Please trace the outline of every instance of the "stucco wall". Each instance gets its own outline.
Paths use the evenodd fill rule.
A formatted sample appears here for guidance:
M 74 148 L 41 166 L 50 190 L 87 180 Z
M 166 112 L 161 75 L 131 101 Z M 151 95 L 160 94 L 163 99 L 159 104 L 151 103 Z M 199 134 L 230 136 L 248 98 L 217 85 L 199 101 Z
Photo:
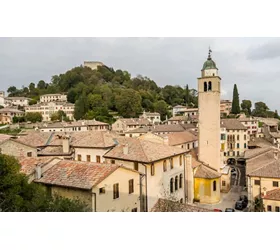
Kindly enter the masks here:
M 276 206 L 279 207 L 280 207 L 280 201 L 276 200 L 263 199 L 263 200 L 265 211 L 268 211 L 268 207 L 270 204 L 271 208 L 271 212 L 276 212 Z
M 14 141 L 9 140 L 5 142 L 1 144 L 0 143 L 0 147 L 3 155 L 4 154 L 11 155 L 17 157 L 27 157 L 27 153 L 30 152 L 32 153 L 32 157 L 36 157 L 37 155 L 37 149 L 32 147 L 30 147 Z
M 214 179 L 210 179 L 194 178 L 194 199 L 199 202 L 202 203 L 210 204 L 217 203 L 220 201 L 220 179 L 218 178 Z M 213 182 L 216 181 L 216 191 L 213 191 Z
M 92 192 L 96 193 L 96 212 L 103 212 L 112 211 L 119 212 L 123 211 L 126 212 L 131 212 L 132 208 L 137 208 L 138 213 L 140 210 L 140 189 L 139 174 L 125 169 L 119 168 L 113 173 L 109 176 L 103 181 L 95 187 L 93 188 Z M 119 184 L 119 198 L 113 200 L 113 185 L 117 183 Z M 134 192 L 129 195 L 129 182 L 130 178 L 134 180 Z M 100 194 L 99 189 L 101 188 L 105 188 L 105 194 Z
M 103 157 L 104 154 L 110 150 L 108 149 L 104 149 L 86 148 L 79 148 L 75 147 L 75 154 L 74 159 L 77 160 L 78 160 L 78 156 L 80 153 L 81 157 L 81 161 L 87 161 L 87 155 L 90 155 L 91 157 L 91 162 L 96 162 L 96 156 L 100 156 L 101 160 L 101 162 L 103 162 L 105 161 Z

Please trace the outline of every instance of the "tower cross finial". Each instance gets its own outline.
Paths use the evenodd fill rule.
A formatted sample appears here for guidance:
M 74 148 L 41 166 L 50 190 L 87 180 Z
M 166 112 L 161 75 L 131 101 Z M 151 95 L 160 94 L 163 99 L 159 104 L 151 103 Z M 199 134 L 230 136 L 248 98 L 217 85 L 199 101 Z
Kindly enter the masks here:
M 209 61 L 211 58 L 211 53 L 212 51 L 209 45 L 208 59 Z

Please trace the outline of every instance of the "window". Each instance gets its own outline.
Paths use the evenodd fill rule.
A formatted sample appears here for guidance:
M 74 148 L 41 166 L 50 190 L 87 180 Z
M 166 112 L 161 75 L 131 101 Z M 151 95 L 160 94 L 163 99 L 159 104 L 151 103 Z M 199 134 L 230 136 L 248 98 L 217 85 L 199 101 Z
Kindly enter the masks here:
M 131 179 L 129 181 L 129 194 L 134 193 L 134 181 L 135 180 Z
M 244 134 L 244 140 L 246 140 L 246 134 Z
M 170 166 L 172 170 L 173 168 L 173 158 L 170 158 Z
M 260 185 L 260 180 L 254 180 L 254 185 Z
M 189 150 L 190 149 L 190 145 L 188 143 L 187 145 L 187 149 Z
M 175 179 L 175 191 L 179 190 L 178 189 L 178 176 L 176 176 Z
M 275 208 L 275 212 L 280 212 L 279 206 L 276 206 Z
M 113 185 L 113 199 L 115 199 L 119 198 L 119 183 L 117 183 Z
M 79 154 L 77 155 L 78 161 L 81 161 L 81 155 Z
M 226 186 L 226 181 L 222 181 L 222 186 Z
M 137 212 L 137 208 L 134 208 L 130 211 L 133 212 Z
M 111 164 L 115 164 L 115 160 L 111 160 Z
M 194 149 L 195 147 L 195 143 L 193 141 L 192 145 Z
M 207 82 L 204 82 L 204 92 L 207 92 Z
M 213 191 L 216 191 L 216 181 L 214 181 L 213 184 Z
M 91 156 L 89 155 L 87 155 L 87 162 L 90 162 L 91 160 Z
M 181 167 L 182 164 L 182 155 L 180 155 L 179 158 L 179 163 Z
M 182 186 L 183 182 L 183 176 L 184 175 L 180 174 L 179 181 L 179 188 L 182 188 L 183 184 Z
M 278 187 L 279 185 L 280 184 L 276 181 L 273 181 L 273 187 Z
M 240 154 L 239 150 L 238 152 L 237 150 L 237 156 L 241 155 Z
M 238 142 L 237 144 L 237 148 L 239 148 L 240 147 Z
M 139 167 L 138 162 L 134 162 L 134 170 L 138 171 L 139 169 Z
M 96 162 L 99 163 L 101 162 L 100 156 L 97 155 L 96 158 Z
M 210 80 L 208 83 L 208 91 L 211 91 L 212 89 L 212 82 Z
M 32 157 L 32 152 L 28 152 L 27 155 L 27 157 Z
M 246 148 L 246 143 L 244 143 L 244 148 Z
M 268 205 L 267 207 L 267 211 L 272 211 L 272 209 L 271 205 Z
M 99 194 L 105 194 L 105 187 L 101 187 L 103 188 L 99 188 Z
M 170 180 L 170 193 L 173 193 L 173 188 L 174 180 L 172 177 Z
M 235 156 L 235 151 L 233 151 L 232 154 L 232 156 Z
M 166 172 L 167 171 L 167 167 L 166 160 L 164 160 L 163 163 L 163 171 Z
M 151 176 L 154 176 L 155 174 L 155 168 L 153 163 L 151 166 Z
M 180 201 L 180 203 L 183 203 L 183 198 L 181 198 Z

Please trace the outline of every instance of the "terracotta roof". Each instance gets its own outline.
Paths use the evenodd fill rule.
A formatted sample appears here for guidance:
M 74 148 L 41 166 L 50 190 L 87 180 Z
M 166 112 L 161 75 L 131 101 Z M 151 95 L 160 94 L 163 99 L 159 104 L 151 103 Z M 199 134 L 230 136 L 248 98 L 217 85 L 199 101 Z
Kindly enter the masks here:
M 10 138 L 12 137 L 9 135 L 4 134 L 0 134 L 0 143 L 1 143 L 9 139 Z
M 17 109 L 11 108 L 5 107 L 7 108 L 4 108 L 0 109 L 0 113 L 4 113 L 8 112 L 17 113 L 23 114 L 24 112 Z
M 255 122 L 259 122 L 258 121 L 256 118 L 252 117 L 240 117 L 237 119 L 241 122 L 253 122 L 251 121 Z
M 168 125 L 156 125 L 152 127 L 152 132 L 156 133 L 163 132 L 180 132 L 185 131 L 185 128 L 180 124 L 172 124 Z
M 41 129 L 46 128 L 67 128 L 79 126 L 80 127 L 94 126 L 105 125 L 109 126 L 109 124 L 107 123 L 102 122 L 94 120 L 86 120 L 86 121 L 68 122 L 64 122 L 50 123 L 46 123 L 44 124 L 40 127 Z
M 188 119 L 188 117 L 186 116 L 174 116 L 169 119 L 167 120 L 170 121 L 187 121 Z
M 168 137 L 169 145 L 172 146 L 173 146 L 185 143 L 197 141 L 198 139 L 199 138 L 192 133 L 188 131 L 182 131 L 184 132 L 179 132 L 171 133 L 166 135 L 162 135 L 160 136 Z
M 274 200 L 280 201 L 280 188 L 272 190 L 266 192 L 266 194 L 263 198 L 263 199 Z
M 215 170 L 208 166 L 203 163 L 202 163 L 196 168 L 194 176 L 196 178 L 200 178 L 211 179 L 218 178 L 222 175 Z
M 95 163 L 89 162 L 80 162 L 76 161 L 62 160 L 56 164 L 51 168 L 44 173 L 43 177 L 35 181 L 37 182 L 52 185 L 62 186 L 83 189 L 90 189 L 97 185 L 101 182 L 107 177 L 120 167 L 114 164 Z
M 259 156 L 259 155 L 272 150 L 272 148 L 271 147 L 267 147 L 265 148 L 261 148 L 249 149 L 245 151 L 245 153 L 244 158 L 249 159 L 256 157 L 254 156 Z
M 160 198 L 151 210 L 151 212 L 213 212 L 213 210 L 208 209 L 195 206 L 196 205 L 190 205 L 177 202 L 165 199 Z
M 16 141 L 18 141 L 31 146 L 35 147 L 39 147 L 47 145 L 47 144 L 49 140 L 53 134 L 53 133 L 50 132 L 42 133 L 41 132 L 32 130 L 27 132 L 26 135 L 22 135 L 17 138 Z
M 160 116 L 160 114 L 156 112 L 146 112 L 141 115 L 152 116 Z
M 120 118 L 119 120 L 124 123 L 128 125 L 146 125 L 150 124 L 150 121 L 148 119 L 142 118 Z
M 71 136 L 71 141 L 72 141 L 71 145 L 75 147 L 86 147 L 103 148 L 107 148 L 112 147 L 116 145 L 116 143 L 114 139 L 116 137 L 115 134 L 107 132 L 108 131 L 86 131 L 84 132 L 77 132 L 70 134 Z
M 182 154 L 188 151 L 173 146 L 169 146 L 162 144 L 146 140 L 142 140 L 137 138 L 123 137 L 117 138 L 118 145 L 104 155 L 105 158 L 110 158 L 121 159 L 129 161 L 134 161 L 139 162 L 150 163 L 176 155 Z M 126 155 L 124 152 L 124 148 L 126 144 L 128 148 L 128 152 Z
M 280 160 L 273 160 L 273 161 L 264 166 L 261 167 L 256 170 L 251 172 L 249 175 L 250 176 L 256 177 L 271 178 L 280 178 Z
M 22 157 L 24 158 L 19 158 L 19 162 L 21 166 L 20 172 L 21 172 L 27 175 L 33 174 L 37 165 L 42 164 L 42 165 L 46 164 L 56 158 L 52 157 Z
M 221 126 L 226 128 L 228 130 L 247 130 L 247 129 L 239 120 L 235 119 L 221 119 Z
M 280 132 L 270 132 L 270 135 L 274 138 L 280 138 Z

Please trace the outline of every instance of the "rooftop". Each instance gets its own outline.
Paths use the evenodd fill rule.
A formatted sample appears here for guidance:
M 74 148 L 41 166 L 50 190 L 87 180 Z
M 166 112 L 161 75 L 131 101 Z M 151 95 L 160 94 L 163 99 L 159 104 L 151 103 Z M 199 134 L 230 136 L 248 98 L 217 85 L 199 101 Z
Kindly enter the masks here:
M 280 188 L 276 188 L 278 189 L 271 190 L 266 192 L 266 194 L 263 198 L 263 199 L 274 200 L 280 201 Z
M 56 158 L 50 157 L 24 157 L 19 159 L 19 162 L 21 166 L 20 172 L 25 173 L 23 174 L 29 175 L 33 174 L 37 166 L 42 164 L 42 165 L 46 164 L 50 162 Z
M 173 146 L 185 143 L 197 141 L 198 139 L 198 137 L 192 133 L 188 131 L 185 131 L 181 132 L 176 132 L 165 135 L 159 135 L 162 137 L 167 137 L 170 146 Z
M 148 119 L 144 118 L 121 118 L 118 120 L 126 124 L 127 125 L 146 125 L 150 124 L 150 121 Z
M 280 178 L 280 160 L 273 160 L 272 162 L 268 163 L 269 164 L 263 166 L 256 170 L 251 172 L 249 175 L 250 176 L 256 177 L 271 178 Z
M 228 130 L 247 130 L 247 129 L 239 120 L 235 119 L 221 119 L 221 127 L 225 127 Z
M 5 107 L 7 108 L 4 108 L 0 109 L 0 113 L 8 113 L 6 112 L 13 113 L 18 113 L 23 114 L 24 112 L 20 110 L 13 108 Z
M 157 161 L 181 154 L 186 153 L 187 151 L 179 148 L 145 140 L 134 138 L 124 137 L 117 138 L 118 145 L 104 155 L 105 158 L 110 158 L 121 159 L 131 161 L 149 163 Z M 127 153 L 123 151 L 125 151 L 124 147 L 127 147 Z
M 66 160 L 62 160 L 56 164 L 44 173 L 43 177 L 35 181 L 37 182 L 46 184 L 51 185 L 55 185 L 59 186 L 70 187 L 89 190 L 101 182 L 107 177 L 120 167 L 114 164 L 95 163 L 89 162 L 82 162 Z
M 208 209 L 195 206 L 196 205 L 190 205 L 177 202 L 165 199 L 160 198 L 154 206 L 151 211 L 152 212 L 213 212 L 213 210 Z

